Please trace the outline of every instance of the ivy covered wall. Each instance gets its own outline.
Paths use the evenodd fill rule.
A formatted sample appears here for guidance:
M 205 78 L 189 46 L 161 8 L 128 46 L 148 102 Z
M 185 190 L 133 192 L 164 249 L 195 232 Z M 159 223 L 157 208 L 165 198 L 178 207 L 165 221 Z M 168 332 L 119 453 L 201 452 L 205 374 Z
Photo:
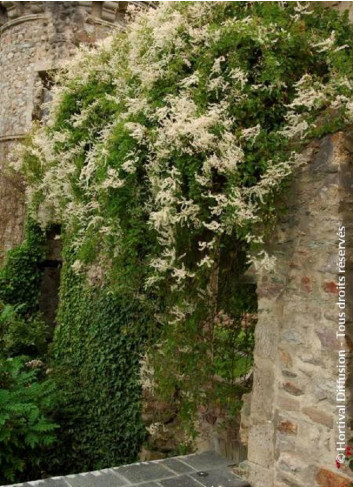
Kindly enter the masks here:
M 114 466 L 135 461 L 145 438 L 145 430 L 141 420 L 141 386 L 139 380 L 140 356 L 144 348 L 145 338 L 143 334 L 144 328 L 150 319 L 137 301 L 127 300 L 121 295 L 114 295 L 107 288 L 98 286 L 87 286 L 84 279 L 76 275 L 71 266 L 75 255 L 68 245 L 63 254 L 64 262 L 58 319 L 59 325 L 56 330 L 52 354 L 52 363 L 58 388 L 62 391 L 61 401 L 55 413 L 55 419 L 61 426 L 57 444 L 53 452 L 51 470 L 60 473 L 73 473 Z

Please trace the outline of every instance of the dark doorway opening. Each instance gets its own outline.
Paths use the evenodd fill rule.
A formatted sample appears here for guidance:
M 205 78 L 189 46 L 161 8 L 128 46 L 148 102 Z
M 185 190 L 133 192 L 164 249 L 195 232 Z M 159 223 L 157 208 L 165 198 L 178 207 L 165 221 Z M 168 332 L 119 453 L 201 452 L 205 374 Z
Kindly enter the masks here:
M 47 233 L 46 252 L 45 260 L 41 264 L 43 271 L 39 304 L 39 308 L 43 316 L 43 318 L 50 328 L 50 336 L 52 337 L 56 323 L 56 317 L 59 301 L 60 277 L 62 262 L 61 255 L 62 245 L 60 237 L 61 230 L 59 224 L 51 227 Z

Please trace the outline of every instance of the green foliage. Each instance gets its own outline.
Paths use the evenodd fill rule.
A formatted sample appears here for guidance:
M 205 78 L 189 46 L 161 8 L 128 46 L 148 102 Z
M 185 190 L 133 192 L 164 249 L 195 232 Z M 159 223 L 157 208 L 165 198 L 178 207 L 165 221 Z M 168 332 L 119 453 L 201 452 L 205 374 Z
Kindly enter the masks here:
M 51 409 L 55 387 L 51 380 L 40 381 L 40 369 L 34 366 L 37 364 L 25 363 L 25 358 L 18 358 L 0 359 L 0 483 L 5 484 L 23 479 L 23 473 L 31 480 L 41 476 L 41 465 L 45 459 L 45 447 L 49 447 L 55 440 L 54 431 L 58 426 L 50 421 L 47 416 L 47 412 Z
M 144 437 L 144 430 L 141 420 L 141 389 L 139 381 L 139 359 L 145 340 L 140 334 L 142 329 L 141 324 L 149 321 L 147 313 L 138 303 L 113 294 L 104 287 L 89 286 L 82 277 L 78 277 L 71 268 L 74 254 L 68 245 L 65 250 L 59 313 L 58 319 L 60 325 L 56 331 L 54 343 L 54 373 L 58 388 L 62 394 L 60 406 L 56 409 L 55 418 L 61 427 L 57 443 L 48 460 L 51 473 L 63 473 L 63 466 L 66 473 L 72 473 L 118 465 L 135 461 Z
M 40 264 L 44 257 L 44 237 L 39 227 L 33 220 L 29 219 L 26 224 L 25 238 L 22 244 L 9 251 L 7 255 L 5 264 L 0 272 L 0 300 L 4 303 L 10 304 L 16 306 L 21 306 L 21 315 L 26 316 L 38 311 L 38 301 L 40 290 L 40 283 L 42 275 Z
M 21 355 L 27 355 L 33 357 L 43 357 L 47 351 L 48 335 L 48 328 L 38 313 L 34 313 L 28 318 L 22 313 L 26 306 L 20 305 L 21 306 L 3 305 L 0 302 L 0 348 L 3 355 L 10 357 Z
M 46 356 L 48 347 L 48 329 L 41 317 L 38 305 L 42 274 L 41 263 L 44 257 L 44 234 L 33 220 L 29 219 L 26 224 L 25 237 L 23 243 L 16 247 L 7 254 L 5 263 L 0 271 L 0 449 L 0 483 L 8 483 L 41 478 L 49 448 L 55 440 L 54 431 L 58 426 L 50 421 L 50 412 L 55 404 L 55 385 L 52 380 L 45 380 L 43 360 Z
M 21 244 L 8 252 L 5 263 L 0 271 L 0 342 L 2 354 L 10 357 L 18 355 L 28 355 L 34 358 L 41 357 L 47 352 L 48 329 L 41 317 L 38 305 L 42 275 L 41 264 L 44 258 L 45 235 L 31 218 L 26 221 L 25 238 Z
M 303 162 L 301 151 L 312 139 L 343 128 L 353 122 L 353 29 L 346 18 L 315 3 L 287 2 L 163 2 L 156 11 L 140 12 L 124 32 L 92 51 L 83 50 L 62 75 L 47 127 L 38 129 L 24 157 L 23 169 L 31 188 L 33 216 L 45 226 L 53 222 L 63 222 L 66 246 L 59 321 L 54 347 L 56 366 L 60 366 L 63 395 L 67 396 L 60 415 L 64 424 L 61 458 L 68 443 L 73 453 L 72 468 L 86 468 L 130 460 L 142 438 L 138 419 L 138 356 L 142 348 L 140 337 L 146 339 L 147 363 L 154 367 L 153 382 L 156 394 L 175 399 L 181 416 L 193 433 L 195 412 L 200 404 L 238 409 L 242 392 L 249 386 L 240 382 L 249 367 L 256 309 L 255 288 L 241 284 L 241 277 L 250 262 L 269 273 L 276 266 L 263 247 L 277 216 L 276 199 Z M 126 406 L 121 399 L 126 387 Z

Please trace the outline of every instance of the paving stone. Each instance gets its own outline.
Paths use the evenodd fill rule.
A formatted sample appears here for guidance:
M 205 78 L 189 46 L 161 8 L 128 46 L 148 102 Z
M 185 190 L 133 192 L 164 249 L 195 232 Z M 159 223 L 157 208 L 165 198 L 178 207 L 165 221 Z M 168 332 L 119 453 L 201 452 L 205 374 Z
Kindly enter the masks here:
M 230 468 L 231 462 L 214 452 L 205 452 L 201 454 L 195 454 L 156 461 L 144 462 L 108 469 L 101 470 L 62 477 L 56 477 L 14 485 L 18 487 L 129 487 L 211 487 L 215 486 L 234 487 L 248 486 L 249 485 L 234 475 Z
M 112 469 L 116 474 L 121 475 L 125 478 L 131 483 L 139 483 L 147 481 L 151 481 L 168 477 L 173 477 L 174 473 L 166 467 L 159 463 L 153 462 L 148 463 L 143 463 L 126 466 L 121 467 L 116 469 Z
M 65 479 L 64 477 L 56 477 L 52 478 L 49 478 L 32 482 L 31 482 L 27 485 L 34 487 L 68 487 L 69 485 Z
M 80 474 L 71 476 L 67 476 L 67 480 L 70 486 L 75 487 L 118 487 L 127 486 L 128 482 L 109 469 L 110 470 L 98 471 L 93 472 L 95 473 Z
M 212 451 L 208 451 L 201 454 L 189 455 L 184 460 L 187 464 L 191 466 L 197 470 L 203 470 L 208 471 L 215 467 L 222 466 L 227 467 L 230 462 L 224 457 Z
M 181 476 L 175 477 L 168 479 L 167 479 L 160 481 L 162 486 L 167 487 L 200 487 L 204 485 L 200 483 L 194 479 L 187 475 L 183 475 Z
M 151 482 L 147 482 L 135 485 L 132 487 L 162 487 L 160 483 L 158 482 L 153 481 Z
M 240 487 L 249 486 L 249 484 L 239 478 L 232 473 L 230 469 L 218 468 L 204 473 L 208 475 L 200 475 L 200 473 L 193 473 L 192 477 L 198 481 L 203 485 L 207 487 L 213 487 L 217 486 L 228 487 Z
M 189 473 L 193 472 L 194 470 L 192 467 L 187 465 L 180 460 L 175 458 L 171 458 L 169 459 L 165 459 L 160 463 L 164 466 L 166 466 L 170 469 L 174 471 L 178 474 L 182 474 Z M 187 459 L 184 461 L 187 462 Z

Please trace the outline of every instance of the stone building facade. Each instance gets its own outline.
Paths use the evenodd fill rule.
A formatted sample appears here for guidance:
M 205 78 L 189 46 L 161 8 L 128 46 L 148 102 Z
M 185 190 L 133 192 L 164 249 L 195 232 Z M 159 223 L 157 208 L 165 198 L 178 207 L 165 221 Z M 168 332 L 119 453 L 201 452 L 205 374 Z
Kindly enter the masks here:
M 55 2 L 34 1 L 24 2 L 2 1 L 0 5 L 0 185 L 0 261 L 5 252 L 22 241 L 23 235 L 23 225 L 25 209 L 24 192 L 21 180 L 7 166 L 9 155 L 13 148 L 30 129 L 33 121 L 40 118 L 40 107 L 46 96 L 50 82 L 50 73 L 73 55 L 77 46 L 81 44 L 91 44 L 109 35 L 116 29 L 123 28 L 127 2 L 87 2 L 83 1 Z

